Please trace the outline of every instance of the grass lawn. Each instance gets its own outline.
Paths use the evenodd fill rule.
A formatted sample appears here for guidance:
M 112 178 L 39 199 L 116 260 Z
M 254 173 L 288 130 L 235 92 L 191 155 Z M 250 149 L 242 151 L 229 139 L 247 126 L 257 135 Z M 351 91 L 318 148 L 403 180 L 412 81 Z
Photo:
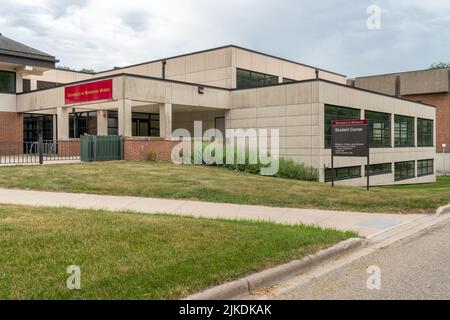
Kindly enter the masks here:
M 198 219 L 172 216 L 135 214 L 85 210 L 0 205 L 0 300 L 5 299 L 159 299 L 178 298 L 208 287 L 306 255 L 355 235 L 350 232 L 342 232 L 303 226 L 286 226 L 267 223 Z M 67 277 L 66 270 L 69 265 L 78 265 L 81 269 L 81 290 L 67 290 L 66 285 Z
M 0 187 L 55 191 L 77 192 L 103 194 L 182 199 L 192 199 L 204 201 L 287 207 L 310 208 L 372 212 L 431 212 L 440 206 L 450 202 L 450 178 L 440 178 L 439 183 L 426 185 L 374 188 L 368 192 L 363 188 L 338 186 L 333 189 L 327 184 L 258 176 L 226 169 L 200 166 L 177 166 L 170 163 L 142 162 L 109 162 L 107 163 L 73 164 L 57 165 L 0 167 Z

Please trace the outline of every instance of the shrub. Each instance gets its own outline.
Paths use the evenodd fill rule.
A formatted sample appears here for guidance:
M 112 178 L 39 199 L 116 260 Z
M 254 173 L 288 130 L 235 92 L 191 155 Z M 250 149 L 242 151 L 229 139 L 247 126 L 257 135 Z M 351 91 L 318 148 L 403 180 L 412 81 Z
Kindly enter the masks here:
M 287 160 L 280 157 L 279 166 L 279 170 L 276 176 L 283 178 L 300 180 L 307 181 L 319 181 L 319 173 L 317 169 L 312 167 L 297 163 L 291 160 Z
M 148 152 L 146 156 L 146 160 L 149 161 L 153 161 L 153 162 L 157 160 L 157 153 L 153 150 L 152 150 Z
M 282 178 L 299 180 L 308 181 L 319 181 L 319 174 L 318 170 L 312 167 L 297 163 L 291 160 L 280 158 L 279 161 L 279 172 L 274 176 Z M 224 148 L 223 157 L 223 165 L 219 165 L 215 164 L 210 166 L 218 166 L 229 169 L 239 171 L 245 172 L 253 174 L 260 174 L 261 170 L 264 166 L 264 165 L 260 163 L 258 158 L 258 163 L 254 164 L 250 164 L 251 151 L 247 149 L 245 151 L 245 164 L 236 164 L 237 154 L 235 149 L 235 159 L 234 164 L 226 164 L 226 148 Z M 203 142 L 202 147 L 202 151 L 203 153 L 206 147 L 210 143 L 206 142 Z M 194 152 L 192 149 L 191 156 L 192 164 L 194 161 Z

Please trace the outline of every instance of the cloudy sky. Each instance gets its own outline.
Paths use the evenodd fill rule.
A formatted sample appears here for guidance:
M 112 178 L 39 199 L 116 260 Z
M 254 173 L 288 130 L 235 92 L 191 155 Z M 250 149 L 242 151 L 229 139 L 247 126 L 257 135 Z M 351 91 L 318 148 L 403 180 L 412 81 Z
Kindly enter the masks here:
M 55 56 L 61 60 L 60 64 L 78 69 L 89 68 L 99 71 L 116 66 L 122 66 L 189 52 L 230 44 L 234 44 L 345 74 L 356 76 L 426 68 L 432 63 L 438 61 L 450 62 L 450 0 L 327 0 L 317 1 L 289 0 L 73 0 L 0 0 L 0 33 Z M 368 30 L 366 23 L 368 18 L 367 7 L 375 4 L 381 8 L 381 30 Z

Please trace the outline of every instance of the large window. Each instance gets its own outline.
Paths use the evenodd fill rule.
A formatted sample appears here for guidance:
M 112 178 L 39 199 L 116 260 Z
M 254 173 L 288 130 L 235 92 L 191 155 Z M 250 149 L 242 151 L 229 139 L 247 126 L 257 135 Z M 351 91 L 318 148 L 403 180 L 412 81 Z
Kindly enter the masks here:
M 157 137 L 159 137 L 160 133 L 159 124 L 159 114 L 145 113 L 140 113 L 132 112 L 132 135 L 134 136 Z
M 90 112 L 85 112 L 71 113 L 69 116 L 69 138 L 78 138 L 83 135 L 87 134 L 92 135 L 97 135 L 97 111 L 92 111 Z
M 369 143 L 370 147 L 391 147 L 391 116 L 386 113 L 367 111 L 365 113 L 365 118 L 369 123 Z
M 39 140 L 39 135 L 42 135 L 43 140 L 53 140 L 53 116 L 51 115 L 36 114 L 24 113 L 23 118 L 23 125 L 24 123 L 23 131 L 24 137 L 24 142 L 35 142 Z
M 430 160 L 422 160 L 418 161 L 418 166 L 417 170 L 418 172 L 418 176 L 422 176 L 435 174 L 434 173 L 434 160 L 432 159 L 428 159 Z
M 360 110 L 351 108 L 342 107 L 327 105 L 325 105 L 325 147 L 330 149 L 331 145 L 331 135 L 332 131 L 331 124 L 332 120 L 360 120 Z
M 395 163 L 395 179 L 396 181 L 414 178 L 415 176 L 415 161 L 409 161 L 405 162 L 401 162 Z
M 267 85 L 278 84 L 278 76 L 270 75 L 241 69 L 237 69 L 237 88 L 246 88 L 263 86 Z
M 418 146 L 433 146 L 434 144 L 434 124 L 433 120 L 417 118 L 417 134 Z
M 340 180 L 351 179 L 361 177 L 361 166 L 355 166 L 353 167 L 336 168 L 334 169 L 335 173 L 334 180 Z M 325 172 L 325 180 L 328 182 L 332 180 L 333 176 L 333 171 L 331 168 L 327 168 Z
M 395 147 L 413 147 L 415 143 L 415 139 L 414 137 L 415 133 L 414 128 L 414 118 L 405 116 L 395 115 L 395 133 L 394 137 L 395 141 Z
M 16 91 L 16 76 L 14 72 L 4 71 L 0 71 L 0 93 L 15 93 Z
M 375 175 L 388 174 L 392 173 L 392 164 L 390 163 L 385 163 L 381 164 L 374 164 L 369 166 L 369 175 L 371 176 Z M 365 166 L 365 169 L 367 173 L 367 166 Z

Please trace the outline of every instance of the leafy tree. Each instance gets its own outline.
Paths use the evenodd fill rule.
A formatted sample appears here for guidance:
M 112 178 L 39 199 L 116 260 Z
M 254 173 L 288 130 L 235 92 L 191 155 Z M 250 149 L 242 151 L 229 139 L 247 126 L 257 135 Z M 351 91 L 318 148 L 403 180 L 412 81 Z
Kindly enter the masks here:
M 91 69 L 84 68 L 79 71 L 81 72 L 88 73 L 92 73 L 92 74 L 96 72 L 92 69 Z
M 433 63 L 430 67 L 429 69 L 439 69 L 450 68 L 450 63 L 440 62 L 436 63 Z
M 59 65 L 55 67 L 57 68 L 56 69 L 64 70 L 69 71 L 76 71 L 67 66 L 63 66 Z
M 59 65 L 55 68 L 58 69 L 68 71 L 72 71 L 77 72 L 78 70 L 71 68 L 67 66 L 63 66 Z M 96 72 L 92 69 L 82 68 L 84 69 L 79 70 L 79 72 L 89 73 L 93 74 Z

